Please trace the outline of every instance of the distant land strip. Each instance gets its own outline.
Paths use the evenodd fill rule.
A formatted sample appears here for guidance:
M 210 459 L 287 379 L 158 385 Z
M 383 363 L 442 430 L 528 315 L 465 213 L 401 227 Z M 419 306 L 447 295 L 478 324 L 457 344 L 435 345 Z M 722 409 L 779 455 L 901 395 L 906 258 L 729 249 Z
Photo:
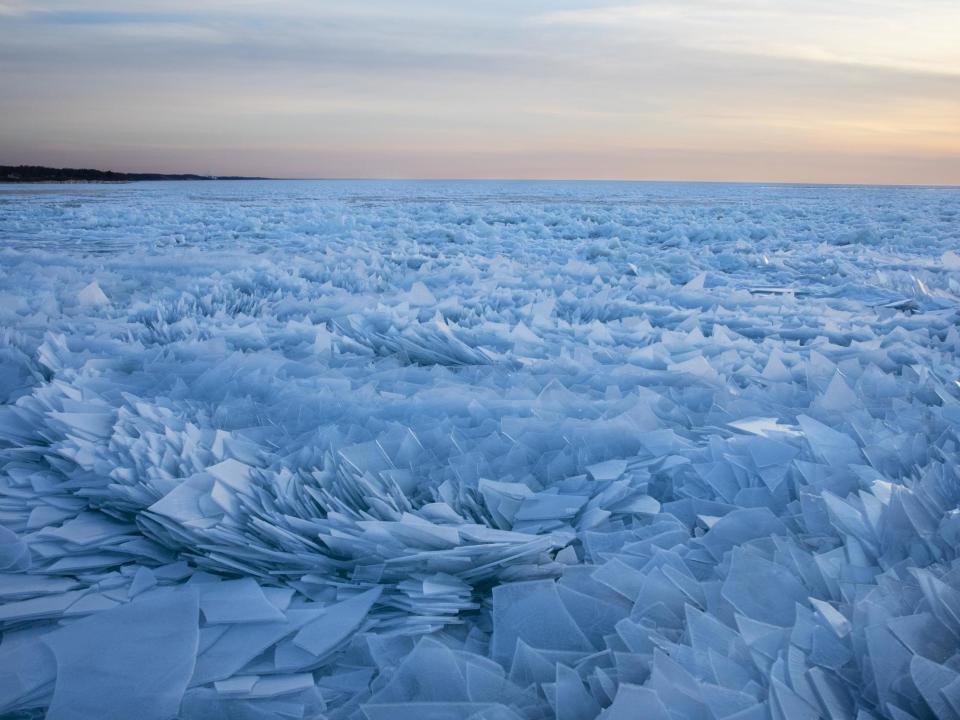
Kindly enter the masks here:
M 231 180 L 261 180 L 267 178 L 235 176 L 215 176 L 191 174 L 130 173 L 89 169 L 55 168 L 39 166 L 8 166 L 0 165 L 0 182 L 11 183 L 114 183 L 142 181 Z

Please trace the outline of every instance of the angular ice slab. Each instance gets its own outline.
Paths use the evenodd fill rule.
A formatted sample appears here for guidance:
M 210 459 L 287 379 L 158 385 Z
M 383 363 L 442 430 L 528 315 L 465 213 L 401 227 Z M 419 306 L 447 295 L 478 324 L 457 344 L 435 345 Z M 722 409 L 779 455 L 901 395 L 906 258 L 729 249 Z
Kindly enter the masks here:
M 139 717 L 151 720 L 165 720 L 176 715 L 194 667 L 197 651 L 199 622 L 197 595 L 191 588 L 184 588 L 171 591 L 157 591 L 134 600 L 125 605 L 97 613 L 43 636 L 42 642 L 51 649 L 56 659 L 56 682 L 47 717 L 51 720 L 86 720 Z
M 87 285 L 77 293 L 77 300 L 81 305 L 92 306 L 109 305 L 109 299 L 99 285 L 97 281 L 93 281 Z

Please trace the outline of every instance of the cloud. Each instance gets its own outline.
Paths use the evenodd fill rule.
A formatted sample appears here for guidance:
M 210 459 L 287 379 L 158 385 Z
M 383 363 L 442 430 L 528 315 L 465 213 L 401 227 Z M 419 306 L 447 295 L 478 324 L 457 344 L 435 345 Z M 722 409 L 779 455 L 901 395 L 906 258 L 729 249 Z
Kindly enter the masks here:
M 683 46 L 727 52 L 863 65 L 960 75 L 960 4 L 935 0 L 919 2 L 827 2 L 821 0 L 799 3 L 782 0 L 647 0 L 636 4 L 547 12 L 532 20 L 542 25 L 595 26 L 626 36 L 638 29 L 653 30 Z
M 120 25 L 135 24 L 139 25 L 156 23 L 163 24 L 177 24 L 182 25 L 194 23 L 201 16 L 185 13 L 137 12 L 130 12 L 107 10 L 53 10 L 49 11 L 33 11 L 28 14 L 29 18 L 38 22 L 50 24 L 75 25 Z
M 333 152 L 357 155 L 356 165 L 343 160 L 336 167 L 383 174 L 408 162 L 410 175 L 427 169 L 415 157 L 431 157 L 430 172 L 446 163 L 448 175 L 495 174 L 487 164 L 500 162 L 504 174 L 576 169 L 596 177 L 623 171 L 616 158 L 668 149 L 687 172 L 700 156 L 705 174 L 722 158 L 761 151 L 778 158 L 854 151 L 866 157 L 955 156 L 960 150 L 960 104 L 955 67 L 941 67 L 955 50 L 929 41 L 923 49 L 889 43 L 903 57 L 875 58 L 887 24 L 903 20 L 906 6 L 898 3 L 812 0 L 800 9 L 781 0 L 650 0 L 641 4 L 493 0 L 465 7 L 433 0 L 352 4 L 302 1 L 151 0 L 87 3 L 47 0 L 0 23 L 0 84 L 5 116 L 0 133 L 0 155 L 41 153 L 52 147 L 93 149 L 108 157 L 169 158 L 168 148 L 190 148 L 183 157 L 221 157 L 225 167 L 194 168 L 233 173 L 236 154 L 265 163 L 267 147 L 300 173 L 304 163 Z M 914 2 L 914 24 L 932 37 L 931 18 L 940 17 L 947 32 L 953 7 L 938 0 Z M 862 22 L 867 38 L 853 38 L 856 22 Z

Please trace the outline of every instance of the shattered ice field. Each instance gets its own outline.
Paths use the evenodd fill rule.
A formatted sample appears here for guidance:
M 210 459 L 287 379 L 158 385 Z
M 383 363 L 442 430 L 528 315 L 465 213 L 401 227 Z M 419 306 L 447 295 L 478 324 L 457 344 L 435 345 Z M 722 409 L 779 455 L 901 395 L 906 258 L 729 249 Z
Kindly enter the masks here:
M 242 718 L 723 720 L 960 719 L 960 189 L 576 183 L 209 182 L 0 188 L 0 717 L 61 720 Z

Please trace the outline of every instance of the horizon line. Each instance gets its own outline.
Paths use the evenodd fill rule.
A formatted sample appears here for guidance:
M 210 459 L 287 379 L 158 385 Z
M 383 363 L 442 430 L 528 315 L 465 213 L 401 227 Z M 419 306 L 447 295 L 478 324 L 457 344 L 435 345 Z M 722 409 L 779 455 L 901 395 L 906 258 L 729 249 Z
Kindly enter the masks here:
M 656 179 L 599 178 L 595 177 L 577 178 L 528 177 L 520 178 L 476 177 L 300 177 L 271 177 L 261 176 L 253 179 L 275 181 L 312 181 L 351 182 L 367 181 L 378 182 L 566 182 L 572 183 L 583 182 L 671 184 L 760 185 L 846 187 L 877 187 L 956 188 L 960 189 L 960 184 L 942 183 L 879 182 L 875 183 L 853 182 L 742 180 Z M 210 175 L 211 178 L 220 179 L 218 175 Z
M 265 181 L 350 182 L 498 182 L 549 182 L 566 183 L 589 182 L 602 183 L 695 184 L 736 185 L 815 186 L 820 187 L 867 187 L 960 189 L 960 183 L 874 182 L 841 182 L 766 180 L 732 180 L 676 179 L 576 177 L 530 177 L 516 178 L 494 177 L 421 177 L 410 176 L 398 177 L 370 176 L 291 177 L 256 175 L 221 174 L 200 172 L 168 172 L 139 170 L 135 171 L 103 170 L 91 167 L 57 167 L 19 163 L 15 165 L 0 165 L 7 168 L 30 167 L 61 171 L 71 170 L 80 171 L 111 172 L 122 175 L 141 175 L 196 176 L 206 182 L 213 180 L 242 181 L 256 180 Z M 9 182 L 0 179 L 0 184 L 72 184 L 68 181 L 49 181 L 21 183 Z M 192 180 L 158 179 L 154 180 L 130 180 L 124 182 L 188 182 Z

